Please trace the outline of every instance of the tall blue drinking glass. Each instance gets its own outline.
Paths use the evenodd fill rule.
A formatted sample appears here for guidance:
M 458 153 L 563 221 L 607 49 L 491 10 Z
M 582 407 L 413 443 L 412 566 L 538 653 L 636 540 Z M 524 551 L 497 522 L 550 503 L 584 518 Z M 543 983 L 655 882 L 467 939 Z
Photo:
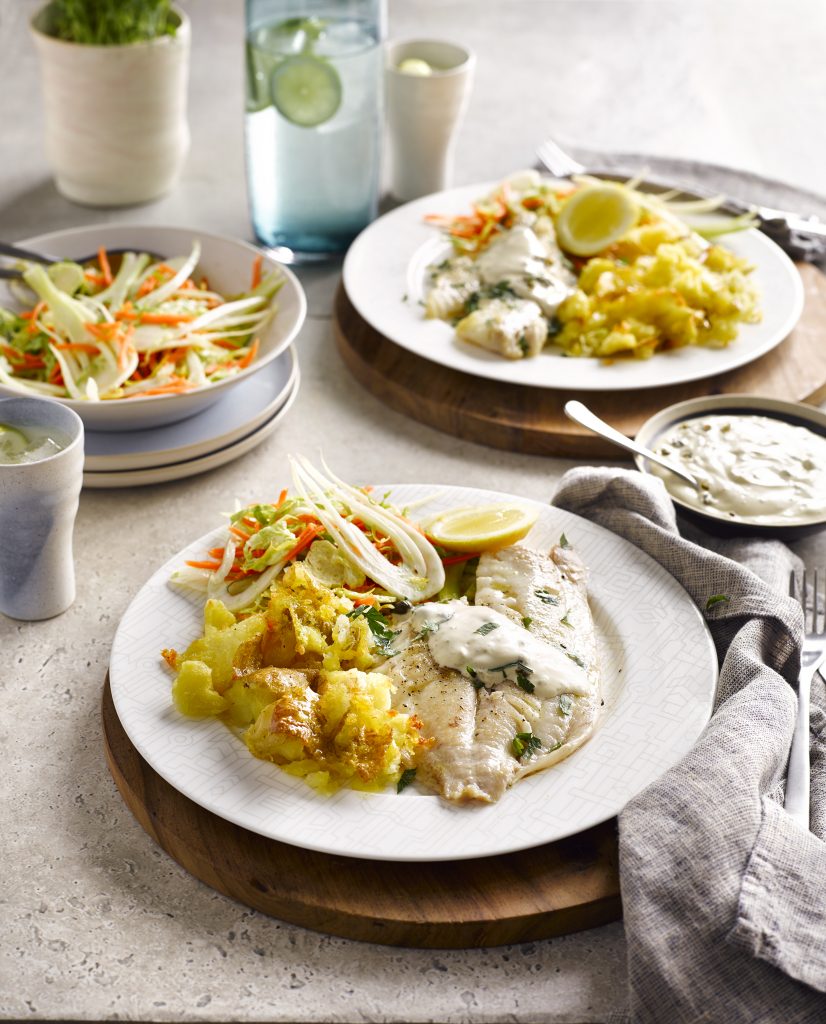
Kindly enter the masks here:
M 385 0 L 246 0 L 246 105 L 245 126 L 246 164 L 251 217 L 256 237 L 286 262 L 305 262 L 343 252 L 356 235 L 377 215 L 382 129 L 383 42 L 386 30 Z

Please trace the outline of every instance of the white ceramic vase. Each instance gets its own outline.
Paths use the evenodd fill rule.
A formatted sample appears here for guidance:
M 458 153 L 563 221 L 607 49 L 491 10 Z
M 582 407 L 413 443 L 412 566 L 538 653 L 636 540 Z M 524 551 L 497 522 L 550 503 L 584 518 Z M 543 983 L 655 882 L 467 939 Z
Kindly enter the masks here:
M 165 194 L 176 184 L 189 148 L 189 130 L 186 116 L 190 38 L 190 23 L 182 11 L 174 11 L 180 22 L 174 34 L 127 45 L 87 45 L 57 39 L 47 33 L 49 5 L 32 18 L 31 31 L 40 59 L 47 153 L 59 191 L 70 200 L 86 205 L 107 207 L 143 203 Z

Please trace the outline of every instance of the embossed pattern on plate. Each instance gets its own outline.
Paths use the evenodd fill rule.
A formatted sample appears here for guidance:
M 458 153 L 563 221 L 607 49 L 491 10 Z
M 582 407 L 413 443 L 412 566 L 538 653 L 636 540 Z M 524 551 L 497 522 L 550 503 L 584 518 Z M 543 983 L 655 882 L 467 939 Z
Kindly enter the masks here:
M 526 849 L 571 835 L 608 819 L 691 748 L 710 716 L 717 677 L 716 655 L 705 622 L 683 589 L 663 568 L 631 544 L 593 523 L 561 510 L 539 504 L 540 517 L 528 541 L 547 549 L 564 533 L 589 566 L 591 602 L 598 633 L 603 670 L 605 708 L 592 740 L 565 761 L 520 783 L 493 806 L 455 806 L 412 786 L 403 793 L 364 794 L 346 790 L 325 798 L 271 764 L 251 757 L 242 742 L 217 719 L 191 720 L 178 714 L 170 701 L 171 676 L 159 654 L 166 646 L 181 650 L 201 632 L 200 604 L 167 584 L 172 570 L 223 538 L 223 529 L 198 539 L 160 568 L 133 599 L 116 632 L 110 664 L 111 689 L 118 716 L 137 751 L 163 778 L 202 807 L 258 834 L 312 850 L 361 858 L 406 861 L 432 861 L 474 858 Z M 458 487 L 394 485 L 390 497 L 399 507 L 415 501 L 418 516 L 457 505 L 492 503 L 504 497 L 496 492 Z

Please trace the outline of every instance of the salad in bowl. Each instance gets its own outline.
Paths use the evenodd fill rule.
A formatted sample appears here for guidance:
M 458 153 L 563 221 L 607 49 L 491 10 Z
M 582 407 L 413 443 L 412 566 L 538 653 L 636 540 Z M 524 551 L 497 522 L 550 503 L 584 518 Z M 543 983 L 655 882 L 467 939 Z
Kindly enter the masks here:
M 135 227 L 85 229 L 28 241 L 28 246 L 56 257 L 48 264 L 20 260 L 21 279 L 12 282 L 0 307 L 0 393 L 25 393 L 62 402 L 76 409 L 90 429 L 132 429 L 172 423 L 202 410 L 222 395 L 227 387 L 259 370 L 288 346 L 302 324 L 307 304 L 295 277 L 246 243 L 182 229 Z

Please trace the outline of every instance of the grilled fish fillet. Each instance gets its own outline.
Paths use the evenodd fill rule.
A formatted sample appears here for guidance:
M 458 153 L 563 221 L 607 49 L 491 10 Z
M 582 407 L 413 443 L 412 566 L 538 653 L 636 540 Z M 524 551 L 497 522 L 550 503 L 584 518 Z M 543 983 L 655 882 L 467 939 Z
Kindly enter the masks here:
M 420 716 L 424 733 L 436 742 L 419 760 L 417 780 L 450 800 L 494 802 L 517 781 L 566 757 L 588 739 L 596 724 L 600 702 L 597 645 L 586 592 L 584 566 L 571 549 L 555 548 L 547 555 L 519 545 L 480 556 L 474 608 L 460 601 L 415 609 L 400 638 L 399 651 L 381 667 L 398 688 L 393 702 L 398 709 Z M 489 653 L 494 664 L 484 669 L 463 665 L 463 659 L 475 660 L 479 666 Z M 466 644 L 457 639 L 460 624 L 466 624 Z

